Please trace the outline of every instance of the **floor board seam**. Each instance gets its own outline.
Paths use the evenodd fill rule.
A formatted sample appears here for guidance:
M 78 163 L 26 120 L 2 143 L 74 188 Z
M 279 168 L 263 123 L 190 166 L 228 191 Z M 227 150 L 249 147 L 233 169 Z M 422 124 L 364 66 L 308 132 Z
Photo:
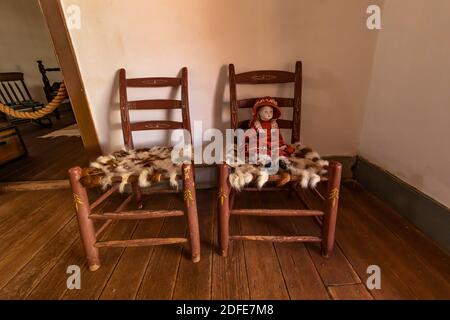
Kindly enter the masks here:
M 134 300 L 138 300 L 139 298 L 140 292 L 141 292 L 144 280 L 148 271 L 149 265 L 154 256 L 155 247 L 153 245 L 151 252 L 147 261 L 145 269 L 138 288 L 135 295 Z M 160 237 L 164 226 L 167 220 L 167 218 L 163 218 L 163 222 L 162 222 L 159 230 L 157 236 Z
M 113 275 L 125 252 L 127 248 L 125 246 L 121 252 L 118 259 L 116 263 L 112 269 L 99 294 L 95 300 L 99 300 L 103 293 L 108 283 Z M 130 239 L 132 239 L 138 227 L 139 223 L 139 221 L 136 221 L 134 228 L 129 238 Z
M 40 283 L 50 272 L 57 264 L 59 260 L 72 246 L 77 240 L 77 238 L 74 234 L 73 239 L 65 249 L 60 253 L 52 266 L 50 266 L 48 271 L 43 274 L 40 281 L 36 283 L 33 287 L 30 288 L 28 292 L 24 297 L 24 299 L 29 296 L 34 289 L 38 287 Z M 33 255 L 33 258 L 29 261 L 5 284 L 0 290 L 6 288 L 8 284 L 16 278 L 22 270 L 26 268 L 31 262 L 36 255 L 40 253 L 43 249 L 42 247 L 41 249 L 37 251 L 35 255 Z M 59 232 L 55 235 L 55 237 L 57 236 Z M 71 221 L 67 222 L 70 223 Z
M 7 283 L 0 288 L 1 289 L 3 289 L 14 277 L 18 275 L 18 274 L 37 254 L 39 252 L 44 249 L 47 244 L 58 235 L 58 233 L 75 217 L 68 217 L 66 222 L 63 223 L 63 224 L 50 239 L 41 245 L 29 258 L 23 265 L 20 269 L 15 272 L 6 282 Z M 27 239 L 27 237 L 25 237 L 21 239 L 20 243 L 21 243 Z

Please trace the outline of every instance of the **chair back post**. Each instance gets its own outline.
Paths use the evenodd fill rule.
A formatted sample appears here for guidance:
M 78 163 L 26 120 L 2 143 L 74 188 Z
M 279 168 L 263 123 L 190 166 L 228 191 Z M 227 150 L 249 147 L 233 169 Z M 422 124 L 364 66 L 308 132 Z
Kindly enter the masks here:
M 43 64 L 42 60 L 37 60 L 38 68 L 39 72 L 41 73 L 42 81 L 44 85 L 44 90 L 47 88 L 51 88 L 51 85 L 49 80 L 46 74 L 46 70 L 47 71 L 44 65 Z
M 22 85 L 26 93 L 26 97 L 29 101 L 33 101 L 33 99 L 30 92 L 29 91 L 26 85 L 24 79 L 23 81 L 23 77 L 22 80 L 20 82 Z
M 119 72 L 119 87 L 120 105 L 121 121 L 124 143 L 126 148 L 133 149 L 134 147 L 131 130 L 130 119 L 129 114 L 127 93 L 127 89 L 126 70 L 122 68 Z
M 188 85 L 188 71 L 187 67 L 183 67 L 182 69 L 181 90 L 181 104 L 182 112 L 183 128 L 189 132 L 190 136 L 190 142 L 192 145 L 192 136 L 190 120 L 189 106 Z
M 292 134 L 291 139 L 291 143 L 300 142 L 301 122 L 301 111 L 302 89 L 302 62 L 297 60 L 295 67 L 295 78 L 294 99 L 293 122 Z
M 234 64 L 229 64 L 229 75 L 230 97 L 230 116 L 231 126 L 235 131 L 238 127 L 238 112 L 237 97 L 236 84 L 236 80 L 235 69 Z

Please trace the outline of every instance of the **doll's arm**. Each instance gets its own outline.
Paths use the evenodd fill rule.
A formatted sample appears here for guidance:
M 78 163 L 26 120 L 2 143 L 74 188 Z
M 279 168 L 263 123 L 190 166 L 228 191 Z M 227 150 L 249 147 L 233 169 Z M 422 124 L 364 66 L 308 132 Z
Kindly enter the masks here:
M 281 130 L 279 130 L 279 138 L 280 150 L 285 151 L 288 155 L 292 154 L 295 150 L 292 146 L 286 144 L 281 133 Z

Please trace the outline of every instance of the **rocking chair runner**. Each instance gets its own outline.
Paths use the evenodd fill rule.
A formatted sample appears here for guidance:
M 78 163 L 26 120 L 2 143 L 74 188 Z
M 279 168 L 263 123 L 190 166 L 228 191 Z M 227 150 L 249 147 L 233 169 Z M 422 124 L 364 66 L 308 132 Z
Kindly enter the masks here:
M 323 177 L 321 181 L 327 181 L 327 195 L 323 197 L 324 205 L 324 210 L 258 209 L 233 209 L 234 199 L 237 193 L 231 187 L 229 181 L 230 168 L 226 163 L 218 165 L 218 186 L 219 238 L 220 252 L 222 256 L 227 256 L 230 240 L 250 240 L 280 242 L 322 242 L 322 255 L 327 257 L 332 253 L 335 239 L 335 231 L 341 175 L 341 164 L 331 160 L 327 169 L 327 177 Z M 244 128 L 249 120 L 238 122 L 238 108 L 252 108 L 257 98 L 237 100 L 236 84 L 295 83 L 294 98 L 276 98 L 280 107 L 293 108 L 293 120 L 278 120 L 279 128 L 292 129 L 291 144 L 300 141 L 301 106 L 302 74 L 302 62 L 296 61 L 295 73 L 283 71 L 268 70 L 256 71 L 235 74 L 234 64 L 229 64 L 230 100 L 231 126 L 233 129 Z M 273 236 L 251 235 L 229 235 L 229 223 L 230 215 L 271 216 L 293 216 L 302 217 L 311 216 L 322 217 L 322 237 L 308 236 Z M 295 176 L 293 180 L 287 186 L 301 199 L 300 193 L 294 183 Z M 282 178 L 278 175 L 269 176 L 269 181 L 278 181 Z M 282 188 L 263 188 L 263 190 L 283 190 Z M 246 191 L 245 187 L 242 191 Z
M 92 210 L 118 190 L 118 184 L 114 185 L 94 202 L 89 204 L 87 191 L 80 181 L 82 177 L 82 169 L 78 167 L 69 169 L 69 176 L 74 195 L 75 204 L 81 237 L 90 270 L 95 272 L 100 266 L 98 247 L 120 247 L 157 245 L 181 243 L 189 241 L 191 246 L 192 262 L 200 262 L 200 239 L 197 212 L 194 167 L 191 163 L 182 165 L 182 178 L 184 193 L 185 208 L 184 212 L 180 210 L 142 210 L 142 193 L 137 181 L 137 176 L 132 176 L 127 180 L 132 182 L 132 193 L 118 208 L 115 212 L 91 214 Z M 120 69 L 120 105 L 123 135 L 126 148 L 134 148 L 132 131 L 151 130 L 185 129 L 191 132 L 188 99 L 188 87 L 187 68 L 183 68 L 181 78 L 142 78 L 126 79 L 126 70 Z M 157 238 L 98 242 L 97 238 L 113 220 L 132 220 L 179 216 L 187 214 L 189 238 Z M 127 97 L 127 87 L 181 87 L 181 100 L 151 100 L 129 101 Z M 182 122 L 170 121 L 150 121 L 130 123 L 129 116 L 129 110 L 143 110 L 146 109 L 182 109 Z M 124 211 L 133 198 L 140 210 Z M 97 231 L 94 225 L 94 220 L 107 220 Z M 153 194 L 157 193 L 178 192 L 174 190 L 152 190 Z

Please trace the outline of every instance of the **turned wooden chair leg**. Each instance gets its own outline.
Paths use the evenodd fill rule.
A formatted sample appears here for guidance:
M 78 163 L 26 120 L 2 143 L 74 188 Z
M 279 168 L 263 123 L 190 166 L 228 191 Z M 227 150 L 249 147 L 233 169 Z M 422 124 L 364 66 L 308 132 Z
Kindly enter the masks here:
M 192 164 L 183 164 L 183 176 L 184 198 L 187 213 L 187 217 L 190 240 L 192 260 L 195 264 L 200 261 L 200 238 L 198 218 L 196 198 L 196 194 L 194 178 L 194 168 Z
M 340 163 L 332 161 L 329 166 L 328 171 L 328 177 L 327 190 L 325 202 L 325 212 L 323 220 L 322 233 L 322 255 L 325 257 L 329 257 L 333 250 L 335 242 L 335 232 L 339 197 L 341 177 L 342 166 Z
M 138 208 L 141 209 L 143 208 L 142 196 L 142 192 L 140 187 L 139 186 L 138 182 L 133 182 L 132 185 L 132 191 L 134 195 L 135 201 L 137 205 Z
M 93 222 L 89 217 L 90 211 L 90 206 L 86 190 L 82 185 L 79 180 L 81 177 L 81 168 L 77 167 L 69 169 L 69 177 L 73 193 L 75 207 L 78 221 L 81 238 L 86 255 L 89 268 L 92 271 L 96 271 L 101 266 L 98 248 L 95 247 L 96 239 L 96 234 Z
M 218 184 L 219 188 L 218 193 L 218 219 L 219 241 L 219 249 L 222 256 L 226 257 L 228 253 L 229 241 L 229 229 L 230 207 L 230 202 L 233 202 L 229 200 L 230 192 L 230 187 L 228 179 L 228 165 L 224 164 L 220 164 L 218 167 Z

